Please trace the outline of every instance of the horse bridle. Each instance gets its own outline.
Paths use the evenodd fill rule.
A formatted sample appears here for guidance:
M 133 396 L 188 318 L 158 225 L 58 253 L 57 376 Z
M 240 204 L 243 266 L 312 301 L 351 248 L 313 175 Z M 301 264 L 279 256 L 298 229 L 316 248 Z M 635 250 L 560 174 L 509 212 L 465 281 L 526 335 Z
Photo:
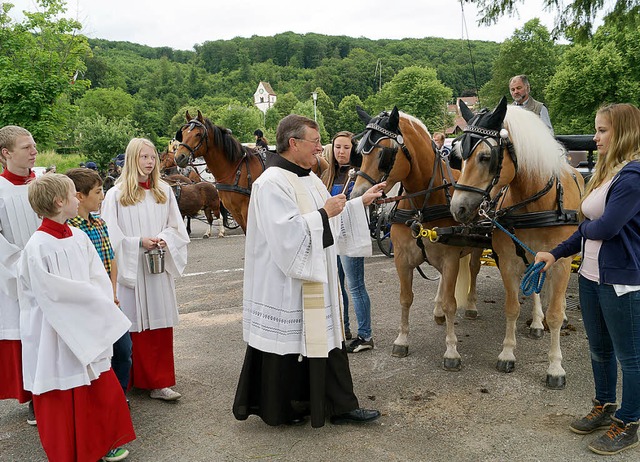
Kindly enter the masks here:
M 501 193 L 491 200 L 490 192 L 499 181 L 504 157 L 504 149 L 506 148 L 514 165 L 516 173 L 518 169 L 517 159 L 513 144 L 508 136 L 508 132 L 504 129 L 499 131 L 473 125 L 469 125 L 463 129 L 464 133 L 457 140 L 461 141 L 462 149 L 461 155 L 465 162 L 477 148 L 481 142 L 489 147 L 491 154 L 489 170 L 494 175 L 489 185 L 484 189 L 458 183 L 457 181 L 453 186 L 457 190 L 481 194 L 485 201 L 496 202 Z M 470 139 L 476 139 L 475 143 L 470 143 Z M 464 150 L 464 144 L 469 145 Z M 466 139 L 469 143 L 463 143 Z
M 179 142 L 178 148 L 181 146 L 186 148 L 190 153 L 191 160 L 193 160 L 197 157 L 195 153 L 199 150 L 203 143 L 208 144 L 208 131 L 206 125 L 196 119 L 192 119 L 180 128 L 176 133 L 175 139 Z M 194 148 L 182 142 L 183 138 L 182 133 L 186 127 L 190 131 L 196 127 L 201 128 L 203 131 L 202 137 L 198 143 Z
M 363 136 L 364 145 L 360 148 L 362 155 L 369 155 L 374 148 L 379 148 L 381 152 L 378 166 L 378 170 L 384 173 L 379 181 L 377 181 L 367 174 L 360 170 L 355 174 L 364 178 L 373 185 L 381 183 L 387 179 L 395 163 L 396 156 L 399 148 L 400 148 L 409 162 L 412 162 L 411 154 L 404 143 L 404 139 L 398 128 L 398 133 L 395 133 L 381 126 L 374 122 L 371 122 L 365 126 L 365 134 L 367 130 L 372 130 L 384 135 L 374 142 L 370 141 L 367 135 Z M 388 147 L 380 145 L 380 140 L 390 139 L 397 145 L 394 147 Z M 370 142 L 370 146 L 365 150 L 365 145 Z

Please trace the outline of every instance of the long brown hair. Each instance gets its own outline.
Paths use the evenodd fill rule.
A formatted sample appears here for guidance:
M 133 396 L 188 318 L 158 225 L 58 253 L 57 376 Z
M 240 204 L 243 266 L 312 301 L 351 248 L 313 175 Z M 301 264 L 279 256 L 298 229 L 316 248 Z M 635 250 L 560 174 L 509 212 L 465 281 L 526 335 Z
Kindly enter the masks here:
M 609 121 L 612 131 L 608 151 L 603 155 L 599 155 L 596 162 L 593 175 L 588 184 L 583 198 L 587 196 L 592 190 L 611 178 L 628 162 L 634 160 L 640 160 L 640 110 L 632 104 L 620 103 L 622 104 L 609 104 L 601 107 L 596 114 L 604 117 Z
M 331 190 L 332 187 L 335 180 L 336 174 L 340 166 L 339 165 L 334 155 L 334 146 L 335 140 L 339 137 L 345 137 L 350 139 L 353 144 L 354 133 L 347 131 L 340 131 L 333 136 L 330 147 L 329 155 L 327 159 L 329 165 L 327 169 L 322 173 L 321 179 L 327 188 L 327 189 Z

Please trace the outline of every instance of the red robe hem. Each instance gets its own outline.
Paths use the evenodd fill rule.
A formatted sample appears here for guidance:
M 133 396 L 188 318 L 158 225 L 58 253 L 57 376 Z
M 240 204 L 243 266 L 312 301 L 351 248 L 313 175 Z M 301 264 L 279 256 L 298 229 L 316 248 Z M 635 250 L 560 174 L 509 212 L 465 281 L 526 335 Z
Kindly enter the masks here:
M 109 451 L 136 439 L 130 414 L 123 391 L 112 369 L 102 374 L 88 385 L 66 390 L 53 390 L 33 397 L 34 409 L 37 421 L 37 426 L 43 448 L 50 462 L 80 462 L 100 460 Z
M 174 386 L 176 383 L 175 374 L 173 344 L 173 327 L 159 329 L 147 330 L 140 332 L 131 332 L 132 348 L 132 364 L 131 383 L 133 387 L 151 390 Z
M 20 340 L 0 340 L 0 399 L 16 399 L 21 403 L 26 403 L 32 399 L 31 392 L 24 390 L 23 386 L 22 363 L 22 346 Z

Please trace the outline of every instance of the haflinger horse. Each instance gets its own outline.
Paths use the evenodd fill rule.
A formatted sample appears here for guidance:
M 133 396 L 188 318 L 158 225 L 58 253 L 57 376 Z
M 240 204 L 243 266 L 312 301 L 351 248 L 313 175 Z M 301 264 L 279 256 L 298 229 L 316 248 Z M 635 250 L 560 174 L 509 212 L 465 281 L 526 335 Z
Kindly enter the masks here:
M 248 208 L 252 184 L 265 169 L 265 162 L 258 151 L 244 146 L 234 137 L 228 129 L 215 125 L 199 111 L 194 119 L 186 110 L 186 122 L 177 132 L 175 137 L 179 144 L 175 156 L 175 161 L 180 168 L 185 168 L 189 163 L 199 157 L 204 158 L 208 168 L 215 178 L 222 203 L 246 233 Z M 318 163 L 318 169 L 313 172 L 319 175 L 321 162 L 319 158 Z
M 413 287 L 413 271 L 426 261 L 437 269 L 441 275 L 435 299 L 434 318 L 440 325 L 446 321 L 446 349 L 443 362 L 445 370 L 458 371 L 461 367 L 461 357 L 457 350 L 457 340 L 454 329 L 458 297 L 461 307 L 466 307 L 465 316 L 471 319 L 476 319 L 476 278 L 479 271 L 482 248 L 436 243 L 426 238 L 415 238 L 406 222 L 413 222 L 413 226 L 440 227 L 449 227 L 456 224 L 451 215 L 448 201 L 452 192 L 452 186 L 460 172 L 450 169 L 447 163 L 437 152 L 428 130 L 422 122 L 413 116 L 400 112 L 395 107 L 390 113 L 384 112 L 373 118 L 358 107 L 359 116 L 367 126 L 355 152 L 362 155 L 362 164 L 350 197 L 359 197 L 372 185 L 386 180 L 385 194 L 400 181 L 404 189 L 404 199 L 400 202 L 391 227 L 391 239 L 394 251 L 394 261 L 400 281 L 400 296 L 401 314 L 400 331 L 394 343 L 392 356 L 402 357 L 408 355 L 409 335 L 409 312 L 414 298 Z M 472 253 L 471 261 L 461 258 Z
M 537 115 L 521 108 L 508 106 L 504 97 L 493 111 L 484 110 L 475 116 L 461 100 L 460 110 L 468 124 L 458 144 L 464 163 L 462 173 L 456 185 L 451 204 L 451 211 L 455 219 L 465 224 L 474 221 L 479 214 L 496 222 L 515 235 L 526 247 L 499 229 L 493 230 L 492 243 L 505 289 L 506 332 L 497 366 L 499 371 L 510 372 L 515 368 L 516 324 L 520 311 L 518 295 L 520 280 L 528 264 L 533 262 L 533 255 L 527 255 L 524 249 L 529 248 L 532 252 L 551 249 L 576 231 L 578 209 L 584 185 L 582 177 L 566 160 L 566 153 Z M 548 305 L 546 316 L 551 338 L 546 383 L 549 388 L 562 389 L 567 385 L 560 346 L 560 330 L 563 323 L 566 304 L 565 295 L 570 275 L 570 259 L 561 259 L 548 270 L 542 294 L 543 303 Z M 540 298 L 534 300 L 534 314 L 530 335 L 541 338 L 543 331 L 543 315 Z

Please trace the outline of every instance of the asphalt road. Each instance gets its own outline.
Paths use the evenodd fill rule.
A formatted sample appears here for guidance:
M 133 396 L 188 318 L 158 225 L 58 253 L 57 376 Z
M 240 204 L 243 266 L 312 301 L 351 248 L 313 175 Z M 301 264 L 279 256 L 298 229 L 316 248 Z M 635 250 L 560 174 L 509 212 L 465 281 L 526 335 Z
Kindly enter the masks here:
M 518 325 L 517 370 L 507 375 L 494 369 L 504 333 L 503 292 L 497 268 L 483 267 L 479 276 L 479 318 L 471 322 L 459 315 L 456 330 L 464 366 L 460 372 L 443 371 L 444 328 L 432 322 L 432 303 L 437 283 L 415 277 L 415 302 L 411 317 L 410 356 L 400 359 L 389 355 L 399 322 L 397 278 L 392 260 L 377 253 L 366 261 L 366 280 L 371 299 L 375 349 L 350 356 L 356 392 L 363 407 L 377 407 L 384 414 L 377 422 L 364 426 L 335 426 L 328 423 L 322 429 L 312 429 L 309 424 L 297 427 L 270 427 L 254 416 L 241 423 L 232 418 L 231 406 L 245 348 L 241 330 L 244 238 L 236 229 L 224 238 L 198 239 L 205 229 L 196 222 L 189 250 L 189 263 L 184 276 L 177 283 L 181 322 L 175 331 L 177 389 L 184 397 L 176 403 L 167 403 L 149 399 L 145 391 L 130 391 L 131 411 L 138 438 L 127 446 L 131 453 L 127 461 L 328 461 L 340 460 L 377 461 L 590 461 L 604 460 L 586 449 L 594 435 L 578 436 L 566 428 L 571 419 L 588 412 L 593 391 L 586 341 L 576 301 L 576 280 L 573 276 L 568 290 L 570 331 L 561 339 L 567 378 L 567 389 L 557 392 L 544 387 L 549 336 L 539 341 L 528 339 L 525 334 L 530 303 L 525 301 Z M 36 430 L 25 423 L 27 408 L 12 401 L 0 401 L 0 461 L 45 461 Z M 618 461 L 638 461 L 640 450 L 635 449 L 607 459 Z

